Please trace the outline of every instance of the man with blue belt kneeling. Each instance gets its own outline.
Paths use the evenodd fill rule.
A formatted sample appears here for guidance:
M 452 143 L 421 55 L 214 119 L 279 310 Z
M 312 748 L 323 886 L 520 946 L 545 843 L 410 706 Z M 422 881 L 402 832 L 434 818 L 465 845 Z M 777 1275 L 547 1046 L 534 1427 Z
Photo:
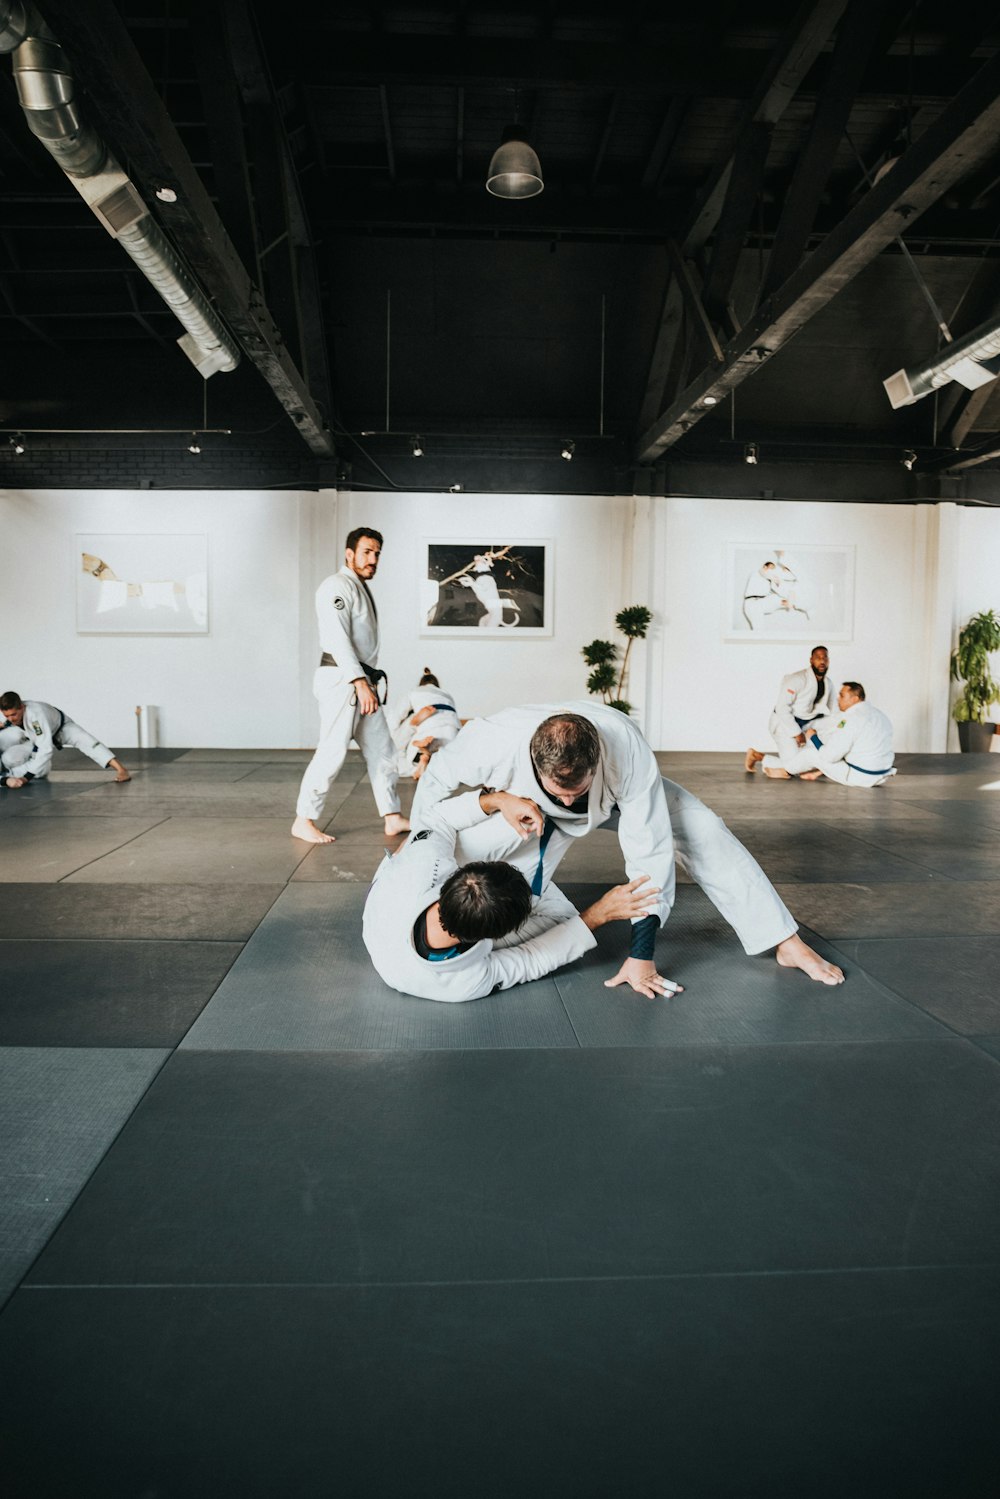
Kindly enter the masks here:
M 780 759 L 772 755 L 765 756 L 763 766 L 766 774 L 797 775 L 804 780 L 815 780 L 823 776 L 849 786 L 874 787 L 895 776 L 892 725 L 887 715 L 867 702 L 864 688 L 859 682 L 844 682 L 837 697 L 841 715 L 833 715 L 808 726 L 805 744 L 794 757 Z

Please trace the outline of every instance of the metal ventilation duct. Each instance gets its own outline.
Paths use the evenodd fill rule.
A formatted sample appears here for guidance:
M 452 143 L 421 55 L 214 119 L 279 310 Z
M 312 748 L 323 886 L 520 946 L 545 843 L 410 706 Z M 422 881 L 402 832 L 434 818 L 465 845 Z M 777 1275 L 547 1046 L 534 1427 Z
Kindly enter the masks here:
M 241 352 L 193 276 L 161 230 L 141 196 L 101 137 L 82 119 L 75 100 L 74 77 L 64 51 L 33 6 L 23 0 L 0 0 L 0 52 L 12 52 L 15 83 L 29 128 L 44 145 L 109 232 L 117 239 L 188 332 L 177 342 L 206 379 L 218 370 L 231 371 L 238 364 Z
M 993 381 L 1000 369 L 1000 322 L 994 317 L 962 338 L 947 345 L 934 360 L 922 365 L 898 371 L 883 382 L 893 409 L 912 404 L 953 380 L 971 390 Z

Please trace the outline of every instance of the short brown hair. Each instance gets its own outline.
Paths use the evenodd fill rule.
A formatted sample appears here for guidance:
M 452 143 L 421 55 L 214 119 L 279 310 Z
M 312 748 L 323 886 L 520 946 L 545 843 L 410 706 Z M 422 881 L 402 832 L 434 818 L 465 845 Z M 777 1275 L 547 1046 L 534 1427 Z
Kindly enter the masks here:
M 543 721 L 534 732 L 530 744 L 531 759 L 537 774 L 544 775 L 560 786 L 572 787 L 595 771 L 600 760 L 600 740 L 595 726 L 580 714 L 565 713 L 553 716 Z
M 381 533 L 369 527 L 356 527 L 349 532 L 345 542 L 345 550 L 356 551 L 359 542 L 362 538 L 366 537 L 377 542 L 380 547 L 384 545 Z
M 860 699 L 859 700 L 864 701 L 866 697 L 864 686 L 857 682 L 845 681 L 842 685 Z
M 0 696 L 0 711 L 16 710 L 23 705 L 22 699 L 15 691 L 9 691 Z

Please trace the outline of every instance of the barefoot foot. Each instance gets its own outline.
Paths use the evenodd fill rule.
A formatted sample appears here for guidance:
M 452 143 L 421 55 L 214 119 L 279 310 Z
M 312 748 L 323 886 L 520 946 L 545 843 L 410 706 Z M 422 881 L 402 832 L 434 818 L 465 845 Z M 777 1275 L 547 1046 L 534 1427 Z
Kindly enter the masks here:
M 799 779 L 809 781 L 813 781 L 822 778 L 823 772 L 818 769 L 799 773 Z
M 385 815 L 384 824 L 384 829 L 386 836 L 396 836 L 410 831 L 410 822 L 399 813 Z
M 122 763 L 116 758 L 112 758 L 108 763 L 108 768 L 115 769 L 115 783 L 122 783 L 130 781 L 131 777 L 129 773 Z
M 816 981 L 833 986 L 844 982 L 844 974 L 840 968 L 828 962 L 812 949 L 796 934 L 786 939 L 776 948 L 776 960 L 780 966 L 801 969 L 807 976 Z
M 317 844 L 327 844 L 335 841 L 334 836 L 321 831 L 312 820 L 301 816 L 296 816 L 291 828 L 291 835 L 305 842 Z
M 744 767 L 747 772 L 753 772 L 757 764 L 761 762 L 764 757 L 763 752 L 757 751 L 755 748 L 749 747 L 746 752 L 744 762 Z
M 789 772 L 782 768 L 771 768 L 764 766 L 764 773 L 767 777 L 777 779 L 790 779 L 791 777 Z

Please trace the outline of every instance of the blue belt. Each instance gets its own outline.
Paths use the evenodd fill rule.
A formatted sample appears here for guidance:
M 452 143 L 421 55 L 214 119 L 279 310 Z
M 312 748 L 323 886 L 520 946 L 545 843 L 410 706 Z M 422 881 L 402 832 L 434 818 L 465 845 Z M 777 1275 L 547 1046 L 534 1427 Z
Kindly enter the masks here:
M 894 767 L 889 767 L 884 770 L 870 770 L 866 768 L 858 766 L 850 762 L 844 762 L 848 767 L 862 773 L 870 775 L 886 775 Z
M 808 724 L 818 721 L 823 715 L 816 715 L 816 717 L 804 719 L 795 716 L 795 720 L 801 730 L 804 730 Z
M 557 825 L 554 821 L 546 815 L 540 841 L 538 863 L 531 884 L 531 893 L 535 896 L 540 896 L 542 892 L 544 854 L 552 833 Z
M 451 704 L 438 703 L 428 704 L 434 711 L 448 711 L 457 712 L 457 709 Z

